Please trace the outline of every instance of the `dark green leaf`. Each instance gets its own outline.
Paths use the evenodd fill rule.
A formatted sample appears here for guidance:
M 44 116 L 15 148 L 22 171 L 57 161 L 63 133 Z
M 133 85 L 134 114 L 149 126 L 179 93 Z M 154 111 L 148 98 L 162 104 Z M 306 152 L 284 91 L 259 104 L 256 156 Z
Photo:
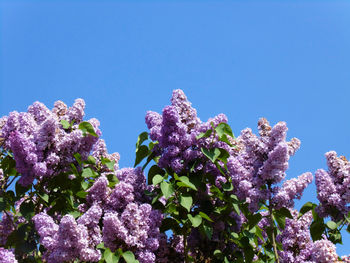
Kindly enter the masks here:
M 79 124 L 79 129 L 82 130 L 83 134 L 86 135 L 84 134 L 89 134 L 95 137 L 99 137 L 98 136 L 95 131 L 92 125 L 88 122 L 84 121 Z
M 0 197 L 0 211 L 2 211 L 6 209 L 6 203 L 4 199 L 2 198 L 4 197 Z
M 190 188 L 194 190 L 197 190 L 196 186 L 190 182 L 189 178 L 186 176 L 182 176 L 177 179 L 180 180 L 185 186 Z
M 84 163 L 94 165 L 96 164 L 96 159 L 92 156 L 88 156 L 87 160 L 85 161 L 84 162 Z
M 211 128 L 209 131 L 208 129 L 205 133 L 201 133 L 195 138 L 198 140 L 204 137 L 205 138 L 209 137 L 211 135 L 212 131 Z
M 205 234 L 209 240 L 211 240 L 213 232 L 213 228 L 210 226 L 204 225 L 203 223 L 203 229 L 205 233 Z
M 303 215 L 309 211 L 312 210 L 315 205 L 315 204 L 312 203 L 312 202 L 308 202 L 304 204 L 300 210 L 300 215 Z
M 210 160 L 214 163 L 220 155 L 221 153 L 219 148 L 215 148 L 211 149 L 201 148 L 202 153 Z
M 73 155 L 74 157 L 77 161 L 80 166 L 82 163 L 81 155 L 78 153 L 76 153 Z
M 232 138 L 234 137 L 231 127 L 226 123 L 220 123 L 215 129 L 219 137 L 221 137 L 225 134 L 226 134 L 232 137 Z
M 323 232 L 324 234 L 325 227 L 324 223 L 321 221 L 313 221 L 310 227 L 311 238 L 312 236 L 313 241 L 320 240 L 322 237 Z
M 81 198 L 85 198 L 88 193 L 89 192 L 82 191 L 80 191 L 76 193 L 76 196 Z
M 136 167 L 144 158 L 148 156 L 149 152 L 149 150 L 147 146 L 143 145 L 141 145 L 138 149 L 137 147 L 136 155 L 135 164 L 134 162 L 134 167 Z
M 18 197 L 21 196 L 27 192 L 31 187 L 31 185 L 26 187 L 23 187 L 19 182 L 18 180 L 15 185 L 16 192 L 16 196 Z
M 287 217 L 291 219 L 293 219 L 293 215 L 292 217 L 290 210 L 284 207 L 281 208 L 277 210 L 275 210 L 275 214 L 276 213 L 282 216 Z
M 141 146 L 143 142 L 147 140 L 148 140 L 148 132 L 142 132 L 138 137 L 136 145 L 136 148 L 139 148 L 140 144 Z
M 26 218 L 28 219 L 33 217 L 34 215 L 34 211 L 35 207 L 33 202 L 31 200 L 29 201 L 25 201 L 21 204 L 20 209 L 21 214 Z
M 248 220 L 249 229 L 253 228 L 253 227 L 259 223 L 262 218 L 262 215 L 259 213 L 255 213 L 257 214 L 251 215 L 247 218 Z
M 208 215 L 202 212 L 199 212 L 199 215 L 203 218 L 211 222 L 214 222 Z

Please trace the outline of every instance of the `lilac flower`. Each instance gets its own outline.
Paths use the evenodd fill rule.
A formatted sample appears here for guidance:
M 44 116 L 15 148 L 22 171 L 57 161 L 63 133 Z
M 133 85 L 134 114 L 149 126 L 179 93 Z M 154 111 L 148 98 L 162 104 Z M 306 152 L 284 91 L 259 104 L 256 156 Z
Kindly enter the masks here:
M 317 197 L 320 202 L 320 206 L 318 207 L 318 211 L 322 217 L 330 216 L 336 220 L 345 215 L 350 211 L 350 163 L 343 157 L 337 157 L 336 152 L 331 151 L 326 154 L 328 168 L 328 172 L 321 169 L 317 170 L 315 174 L 317 191 Z
M 6 244 L 8 236 L 13 232 L 15 228 L 14 225 L 13 217 L 11 214 L 3 213 L 2 216 L 0 223 L 0 245 L 4 246 Z
M 16 163 L 16 167 L 21 176 L 19 182 L 24 186 L 30 185 L 34 179 L 41 180 L 46 177 L 50 177 L 55 176 L 70 169 L 70 164 L 75 162 L 73 155 L 78 152 L 84 160 L 87 158 L 98 138 L 90 135 L 84 136 L 81 130 L 79 130 L 79 124 L 82 120 L 84 115 L 84 108 L 85 104 L 83 100 L 77 99 L 72 108 L 67 109 L 66 105 L 61 102 L 56 102 L 53 110 L 51 111 L 42 103 L 36 102 L 28 108 L 28 112 L 12 112 L 6 117 L 1 118 L 1 127 L 0 132 L 1 136 L 4 140 L 4 146 L 6 150 L 12 151 Z M 97 134 L 102 135 L 98 128 L 99 123 L 95 118 L 88 121 L 93 127 Z M 63 129 L 61 122 L 62 119 L 70 122 L 74 120 L 74 125 L 68 129 Z
M 0 247 L 0 263 L 16 263 L 18 262 L 15 257 L 15 256 L 11 250 L 8 250 L 4 248 Z
M 312 174 L 308 172 L 301 175 L 298 178 L 294 178 L 290 180 L 285 181 L 283 184 L 282 188 L 278 190 L 277 194 L 273 197 L 272 201 L 276 209 L 278 209 L 282 207 L 290 207 L 290 208 L 294 207 L 294 199 L 300 199 L 305 188 L 312 182 L 312 178 L 313 178 Z

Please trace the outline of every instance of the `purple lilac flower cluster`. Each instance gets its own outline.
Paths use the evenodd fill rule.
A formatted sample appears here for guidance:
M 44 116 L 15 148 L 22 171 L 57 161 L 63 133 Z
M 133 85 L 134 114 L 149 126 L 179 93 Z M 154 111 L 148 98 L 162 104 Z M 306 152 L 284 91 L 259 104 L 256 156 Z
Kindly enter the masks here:
M 124 251 L 129 250 L 133 252 L 141 263 L 153 263 L 156 259 L 155 253 L 158 249 L 160 236 L 159 227 L 163 216 L 158 210 L 154 210 L 148 203 L 149 199 L 143 192 L 148 188 L 141 168 L 123 168 L 114 172 L 110 170 L 103 170 L 101 175 L 87 191 L 86 202 L 78 206 L 82 214 L 76 221 L 71 215 L 63 216 L 59 224 L 54 222 L 53 218 L 44 213 L 39 214 L 34 217 L 35 226 L 40 236 L 40 242 L 46 249 L 45 257 L 49 263 L 65 262 L 77 259 L 84 261 L 96 262 L 100 260 L 102 253 L 95 247 L 103 241 L 106 248 L 110 248 L 113 252 L 120 248 Z M 107 152 L 104 142 L 99 141 L 92 154 L 96 158 L 97 163 L 101 163 L 101 158 L 112 157 Z M 109 186 L 107 176 L 113 174 L 119 181 L 113 188 Z M 119 155 L 114 154 L 115 160 L 119 161 Z M 117 161 L 114 167 L 118 167 Z
M 50 263 L 65 262 L 77 259 L 84 261 L 96 262 L 100 259 L 101 255 L 100 251 L 96 247 L 102 240 L 100 230 L 98 225 L 102 212 L 101 208 L 98 205 L 93 206 L 83 215 L 76 221 L 71 215 L 64 215 L 60 221 L 58 226 L 51 217 L 44 213 L 37 214 L 33 219 L 37 230 L 40 236 L 40 243 L 47 249 L 43 257 Z
M 3 249 L 5 248 L 0 247 L 0 263 L 16 263 L 18 262 L 15 257 L 15 256 L 11 250 Z
M 277 236 L 277 241 L 282 243 L 283 251 L 279 252 L 281 263 L 303 263 L 307 262 L 312 263 L 332 263 L 337 262 L 338 258 L 335 245 L 324 236 L 323 239 L 313 242 L 311 238 L 309 230 L 312 220 L 312 213 L 310 211 L 299 218 L 299 212 L 293 209 L 291 212 L 293 216 L 293 219 L 287 218 L 285 228 L 280 235 Z
M 150 111 L 146 115 L 146 123 L 150 131 L 150 139 L 159 143 L 154 149 L 160 156 L 158 164 L 161 168 L 170 168 L 178 174 L 189 170 L 190 165 L 196 160 L 195 170 L 211 169 L 215 168 L 215 164 L 204 167 L 202 162 L 205 158 L 201 151 L 201 147 L 212 148 L 218 147 L 226 149 L 230 152 L 231 148 L 226 143 L 218 141 L 213 133 L 209 138 L 195 139 L 199 134 L 215 127 L 220 123 L 227 123 L 227 118 L 223 113 L 203 123 L 198 119 L 196 110 L 193 108 L 182 90 L 174 90 L 171 101 L 171 105 L 165 107 L 162 114 Z
M 28 112 L 12 112 L 7 116 L 2 117 L 0 121 L 1 125 L 0 135 L 4 142 L 3 147 L 8 150 L 12 151 L 16 164 L 16 169 L 21 175 L 19 182 L 24 186 L 30 185 L 34 179 L 39 179 L 56 175 L 63 171 L 74 161 L 73 154 L 78 153 L 84 158 L 87 158 L 93 146 L 99 138 L 90 135 L 84 136 L 83 132 L 77 127 L 83 121 L 85 102 L 81 99 L 77 99 L 72 107 L 67 107 L 63 102 L 59 101 L 55 102 L 54 107 L 51 111 L 42 103 L 36 102 L 28 108 Z M 98 128 L 99 123 L 95 118 L 88 121 L 93 127 L 97 135 L 102 135 Z M 61 123 L 62 119 L 73 125 L 70 128 L 64 129 Z
M 340 219 L 350 211 L 350 163 L 346 158 L 342 156 L 338 157 L 335 151 L 330 151 L 325 154 L 327 161 L 328 168 L 328 172 L 322 169 L 317 170 L 315 174 L 316 183 L 317 191 L 317 197 L 320 202 L 320 206 L 318 208 L 318 212 L 322 217 L 331 216 L 334 220 Z
M 247 201 L 251 211 L 257 211 L 259 201 L 272 199 L 272 203 L 279 207 L 292 207 L 294 203 L 292 199 L 299 198 L 307 185 L 312 181 L 312 177 L 311 173 L 307 173 L 297 178 L 285 182 L 282 188 L 273 185 L 280 183 L 285 177 L 285 173 L 288 167 L 288 161 L 291 155 L 293 155 L 300 146 L 300 141 L 295 138 L 288 142 L 286 140 L 287 127 L 285 122 L 279 122 L 272 128 L 266 119 L 262 118 L 258 123 L 259 132 L 260 138 L 254 134 L 250 128 L 243 130 L 237 139 L 241 148 L 239 154 L 229 157 L 227 166 L 233 182 L 236 187 L 235 192 L 239 198 Z M 270 188 L 267 189 L 262 187 L 266 185 Z

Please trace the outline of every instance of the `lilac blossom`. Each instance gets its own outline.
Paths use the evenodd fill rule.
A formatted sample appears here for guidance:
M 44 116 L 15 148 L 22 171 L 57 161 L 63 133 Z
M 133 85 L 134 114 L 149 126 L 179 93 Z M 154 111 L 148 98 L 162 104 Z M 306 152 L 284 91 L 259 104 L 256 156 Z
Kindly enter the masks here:
M 16 168 L 21 175 L 19 182 L 24 186 L 30 185 L 34 179 L 40 180 L 46 177 L 56 176 L 70 168 L 69 164 L 75 162 L 73 155 L 78 152 L 84 160 L 87 158 L 98 138 L 90 135 L 84 136 L 82 132 L 78 127 L 83 118 L 85 103 L 82 99 L 77 99 L 72 107 L 68 108 L 63 102 L 56 102 L 54 108 L 51 112 L 44 104 L 37 102 L 28 107 L 28 111 L 19 113 L 15 111 L 6 116 L 1 118 L 1 128 L 0 133 L 4 143 L 3 147 L 7 150 L 12 151 L 16 164 Z M 95 119 L 88 120 L 98 135 L 102 135 L 98 128 L 99 122 Z M 61 119 L 73 124 L 70 129 L 64 129 L 61 123 Z
M 18 261 L 16 259 L 14 254 L 12 250 L 10 250 L 0 247 L 0 263 L 17 263 Z
M 343 157 L 337 157 L 336 152 L 331 151 L 326 154 L 328 168 L 328 172 L 322 169 L 317 170 L 315 174 L 316 182 L 317 193 L 317 197 L 320 202 L 318 209 L 319 214 L 324 217 L 329 216 L 336 220 L 340 219 L 342 216 L 347 214 L 350 210 L 350 163 Z

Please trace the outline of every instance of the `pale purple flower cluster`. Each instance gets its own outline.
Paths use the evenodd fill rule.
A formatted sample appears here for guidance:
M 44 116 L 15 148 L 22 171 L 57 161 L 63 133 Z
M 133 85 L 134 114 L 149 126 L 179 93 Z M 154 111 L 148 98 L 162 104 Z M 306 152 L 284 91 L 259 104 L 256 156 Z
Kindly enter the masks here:
M 320 202 L 318 209 L 319 214 L 324 217 L 329 216 L 336 220 L 346 214 L 350 211 L 350 163 L 342 156 L 338 158 L 336 152 L 330 151 L 325 154 L 327 161 L 328 168 L 328 172 L 322 169 L 317 170 L 315 174 L 316 183 L 317 191 L 317 197 Z
M 0 131 L 1 136 L 4 140 L 4 147 L 13 152 L 17 170 L 21 175 L 19 182 L 25 186 L 30 185 L 34 180 L 56 175 L 65 170 L 69 165 L 75 161 L 73 155 L 78 152 L 83 159 L 87 158 L 98 138 L 90 135 L 84 136 L 82 131 L 77 127 L 83 118 L 85 103 L 82 99 L 77 99 L 72 107 L 68 108 L 63 102 L 57 101 L 51 112 L 43 103 L 36 102 L 28 108 L 28 111 L 19 113 L 15 111 L 6 116 L 1 118 L 2 127 Z M 98 130 L 99 123 L 95 118 L 88 121 L 95 130 L 96 134 L 101 135 L 99 128 Z M 64 129 L 60 121 L 63 120 L 73 123 L 72 128 Z
M 96 247 L 102 240 L 100 229 L 98 225 L 102 212 L 101 207 L 94 205 L 82 216 L 77 221 L 70 215 L 64 215 L 60 221 L 59 225 L 54 222 L 53 218 L 44 213 L 40 213 L 33 218 L 36 228 L 40 236 L 40 242 L 46 249 L 44 257 L 50 263 L 66 262 L 77 259 L 84 261 L 95 262 L 99 261 L 101 257 L 101 252 Z
M 13 251 L 5 249 L 1 247 L 0 248 L 0 263 L 17 263 L 18 261 L 16 259 L 14 253 L 13 255 Z
M 57 225 L 51 217 L 43 213 L 36 215 L 33 219 L 37 230 L 41 238 L 40 242 L 46 249 L 45 256 L 49 263 L 64 262 L 76 259 L 93 262 L 99 261 L 102 253 L 95 247 L 103 241 L 105 246 L 114 251 L 119 248 L 132 251 L 141 263 L 154 263 L 156 258 L 155 253 L 159 246 L 159 237 L 160 239 L 159 227 L 161 223 L 162 217 L 161 213 L 157 210 L 153 210 L 151 206 L 147 203 L 148 199 L 144 194 L 144 190 L 148 189 L 143 172 L 141 168 L 126 168 L 113 172 L 109 170 L 108 174 L 114 173 L 119 181 L 113 188 L 109 188 L 109 182 L 107 178 L 104 174 L 97 178 L 93 185 L 87 190 L 88 194 L 86 198 L 87 203 L 80 205 L 79 209 L 83 214 L 76 222 L 71 215 L 64 215 Z
M 108 179 L 104 176 L 99 177 L 94 184 L 89 190 L 86 198 L 89 205 L 96 203 L 104 210 L 102 235 L 105 246 L 114 251 L 118 248 L 133 251 L 140 262 L 145 263 L 151 263 L 155 262 L 155 252 L 159 246 L 159 227 L 161 223 L 162 217 L 161 213 L 157 210 L 153 210 L 148 203 L 148 197 L 143 193 L 148 187 L 146 184 L 145 177 L 141 168 L 124 168 L 114 172 L 119 181 L 112 189 L 108 187 Z
M 12 214 L 2 213 L 2 215 L 0 223 L 0 246 L 4 246 L 6 244 L 8 236 L 10 235 L 15 228 Z
M 274 196 L 272 199 L 273 204 L 276 209 L 283 207 L 293 208 L 294 206 L 294 199 L 300 199 L 304 190 L 312 181 L 313 177 L 311 173 L 309 172 L 308 172 L 301 175 L 297 178 L 295 178 L 288 180 L 284 182 L 282 188 L 278 189 L 278 191 Z
M 312 220 L 312 215 L 311 211 L 305 214 L 298 219 L 298 211 L 291 209 L 291 214 L 293 215 L 293 219 L 286 218 L 286 223 L 285 228 L 280 235 L 277 236 L 277 241 L 282 243 L 283 251 L 280 251 L 281 262 L 286 263 L 294 262 L 299 263 L 305 262 L 310 256 L 310 250 L 312 247 L 312 242 L 309 230 Z
M 201 161 L 205 160 L 204 155 L 200 152 L 201 147 L 210 148 L 221 147 L 230 150 L 227 144 L 223 142 L 218 142 L 217 138 L 213 138 L 214 134 L 209 138 L 204 138 L 197 140 L 196 138 L 200 133 L 205 132 L 209 129 L 212 129 L 212 124 L 215 128 L 221 122 L 227 123 L 227 119 L 225 115 L 221 114 L 212 119 L 210 119 L 205 123 L 201 122 L 197 115 L 196 110 L 192 108 L 190 103 L 182 90 L 174 90 L 171 101 L 171 105 L 164 108 L 162 115 L 151 111 L 147 112 L 146 117 L 146 123 L 150 131 L 150 136 L 151 140 L 160 142 L 154 149 L 160 156 L 158 164 L 161 168 L 170 168 L 177 173 L 186 172 L 194 161 L 197 161 L 195 168 L 197 170 L 205 169 Z M 215 168 L 215 164 L 210 166 Z
M 286 223 L 285 228 L 280 235 L 277 236 L 277 241 L 282 243 L 283 251 L 279 251 L 279 254 L 281 263 L 303 263 L 307 262 L 312 263 L 332 263 L 337 262 L 338 258 L 335 245 L 324 236 L 323 239 L 313 242 L 311 238 L 309 229 L 312 221 L 312 212 L 310 211 L 299 218 L 299 212 L 293 209 L 291 211 L 293 219 L 286 218 Z
M 285 177 L 285 173 L 288 167 L 288 161 L 291 155 L 293 155 L 300 145 L 300 141 L 295 138 L 288 142 L 286 140 L 287 127 L 285 122 L 279 122 L 272 129 L 266 119 L 262 118 L 258 123 L 260 137 L 256 136 L 250 128 L 243 130 L 238 138 L 239 144 L 241 148 L 239 153 L 235 156 L 230 156 L 227 165 L 235 188 L 235 192 L 240 199 L 245 199 L 249 204 L 250 211 L 257 211 L 259 200 L 267 200 L 272 197 L 272 194 L 277 194 L 278 188 L 272 185 L 280 183 Z M 311 179 L 310 174 L 305 174 L 294 181 L 286 182 L 280 193 L 276 198 L 283 200 L 283 206 L 289 206 L 293 203 L 292 198 L 298 198 Z M 272 189 L 262 189 L 266 185 Z M 303 184 L 299 186 L 295 186 L 299 183 Z

